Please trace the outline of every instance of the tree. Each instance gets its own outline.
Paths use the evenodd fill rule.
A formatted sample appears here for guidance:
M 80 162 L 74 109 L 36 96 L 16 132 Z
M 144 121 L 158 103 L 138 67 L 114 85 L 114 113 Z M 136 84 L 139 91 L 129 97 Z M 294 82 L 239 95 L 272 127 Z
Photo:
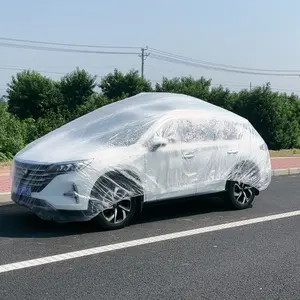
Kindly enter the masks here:
M 221 86 L 220 86 L 216 88 L 212 88 L 208 96 L 207 101 L 213 104 L 221 107 L 228 110 L 232 111 L 234 106 L 236 95 L 235 93 L 230 92 L 230 90 L 229 89 L 225 89 Z
M 248 119 L 251 123 L 261 135 L 271 149 L 276 150 L 281 149 L 285 149 L 293 147 L 299 147 L 300 128 L 296 118 L 296 104 L 290 101 L 290 97 L 285 94 L 273 93 L 269 84 L 268 84 L 264 86 L 256 88 L 250 91 L 244 90 L 238 94 L 238 98 L 235 103 L 234 111 L 244 117 Z
M 203 77 L 197 80 L 192 77 L 177 77 L 170 79 L 164 77 L 161 84 L 156 83 L 156 92 L 164 92 L 179 93 L 189 95 L 200 99 L 207 100 L 210 92 L 211 80 L 208 80 Z
M 7 94 L 8 104 L 8 111 L 21 119 L 32 117 L 33 119 L 37 119 L 45 114 L 49 110 L 55 109 L 62 101 L 62 97 L 60 92 L 57 87 L 56 82 L 51 79 L 46 77 L 35 71 L 25 70 L 12 77 L 11 83 L 8 84 Z
M 63 115 L 61 114 L 54 113 L 53 111 L 49 111 L 48 114 L 43 117 L 38 119 L 35 124 L 36 130 L 38 137 L 44 136 L 46 134 L 60 127 L 66 123 L 66 121 Z
M 79 105 L 84 104 L 90 96 L 94 93 L 94 89 L 96 86 L 96 76 L 93 76 L 84 70 L 80 70 L 78 67 L 76 70 L 68 74 L 61 78 L 61 80 L 59 84 L 60 90 L 63 96 L 64 104 L 69 110 L 73 110 Z
M 15 154 L 22 148 L 26 145 L 25 137 L 26 135 L 26 127 L 23 122 L 18 119 L 12 115 L 7 111 L 7 103 L 0 103 L 0 160 L 7 160 L 12 158 L 14 154 Z
M 108 99 L 108 98 L 101 94 L 94 94 L 89 97 L 89 99 L 82 105 L 77 107 L 75 116 L 73 117 L 76 118 L 82 116 L 99 108 L 112 102 Z
M 151 92 L 152 88 L 151 83 L 143 78 L 138 74 L 138 71 L 132 70 L 126 74 L 124 74 L 116 69 L 115 69 L 113 73 L 110 73 L 101 80 L 99 87 L 101 88 L 102 92 L 107 98 L 117 100 L 135 95 L 142 92 Z

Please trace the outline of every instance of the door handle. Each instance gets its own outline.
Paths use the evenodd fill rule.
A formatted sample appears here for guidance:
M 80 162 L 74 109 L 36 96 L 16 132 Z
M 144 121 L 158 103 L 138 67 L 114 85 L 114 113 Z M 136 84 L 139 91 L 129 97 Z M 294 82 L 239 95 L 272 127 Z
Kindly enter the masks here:
M 237 154 L 238 152 L 238 150 L 230 150 L 226 152 L 229 154 Z
M 183 156 L 184 159 L 190 159 L 194 157 L 196 155 L 193 153 L 188 152 L 190 153 L 185 153 Z

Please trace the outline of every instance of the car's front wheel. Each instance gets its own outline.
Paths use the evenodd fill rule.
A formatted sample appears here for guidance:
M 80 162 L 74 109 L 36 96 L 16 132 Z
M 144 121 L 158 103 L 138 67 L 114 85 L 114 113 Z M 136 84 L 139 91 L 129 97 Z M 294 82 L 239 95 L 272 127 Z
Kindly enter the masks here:
M 125 177 L 118 174 L 108 177 L 104 178 L 100 178 L 95 185 L 93 189 L 91 194 L 91 198 L 98 201 L 98 207 L 101 207 L 99 213 L 94 219 L 102 228 L 110 230 L 115 229 L 119 229 L 127 226 L 133 217 L 136 211 L 137 200 L 136 196 L 136 188 L 134 183 L 130 180 Z
M 250 207 L 255 197 L 255 189 L 252 187 L 246 184 L 239 182 L 233 181 L 229 181 L 227 184 L 227 191 L 225 197 L 227 201 L 230 205 L 232 208 L 241 210 Z

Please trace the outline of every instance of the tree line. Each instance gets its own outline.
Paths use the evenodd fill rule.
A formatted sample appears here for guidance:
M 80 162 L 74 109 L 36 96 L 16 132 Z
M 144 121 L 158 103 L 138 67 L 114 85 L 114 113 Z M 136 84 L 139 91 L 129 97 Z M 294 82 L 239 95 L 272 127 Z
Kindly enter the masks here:
M 199 79 L 188 77 L 163 78 L 161 83 L 152 86 L 151 82 L 141 77 L 137 71 L 133 70 L 126 73 L 115 70 L 102 78 L 98 84 L 96 76 L 91 75 L 86 71 L 78 68 L 56 81 L 42 75 L 38 72 L 31 70 L 25 70 L 13 76 L 7 88 L 6 101 L 0 100 L 0 160 L 11 159 L 22 147 L 41 136 L 70 121 L 109 103 L 143 92 L 166 92 L 181 93 L 193 96 L 232 111 L 248 119 L 265 140 L 271 150 L 300 148 L 300 101 L 298 96 L 294 94 L 290 95 L 272 91 L 270 84 L 266 84 L 252 89 L 235 92 L 221 86 L 212 88 L 211 80 L 203 77 Z

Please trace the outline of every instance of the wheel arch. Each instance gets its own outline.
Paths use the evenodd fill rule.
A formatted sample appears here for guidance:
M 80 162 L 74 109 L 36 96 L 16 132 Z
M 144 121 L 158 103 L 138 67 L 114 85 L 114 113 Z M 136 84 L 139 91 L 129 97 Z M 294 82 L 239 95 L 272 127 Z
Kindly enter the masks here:
M 247 170 L 249 165 L 249 169 L 253 169 L 256 175 L 257 173 L 260 178 L 260 169 L 258 165 L 252 160 L 247 159 L 243 159 L 243 160 L 239 162 L 233 167 L 229 173 L 229 175 L 226 182 L 225 190 L 228 191 L 228 186 L 229 182 L 234 181 L 234 173 L 237 170 L 243 170 L 247 165 Z M 258 189 L 254 187 L 256 195 L 260 194 Z
M 97 183 L 105 178 L 107 179 L 115 177 L 120 177 L 130 181 L 135 186 L 137 193 L 135 197 L 137 201 L 137 211 L 142 211 L 143 207 L 144 199 L 144 191 L 142 182 L 141 177 L 136 170 L 133 170 L 129 168 L 121 168 L 119 169 L 112 169 L 103 173 L 96 181 L 93 186 L 92 190 L 94 189 Z

